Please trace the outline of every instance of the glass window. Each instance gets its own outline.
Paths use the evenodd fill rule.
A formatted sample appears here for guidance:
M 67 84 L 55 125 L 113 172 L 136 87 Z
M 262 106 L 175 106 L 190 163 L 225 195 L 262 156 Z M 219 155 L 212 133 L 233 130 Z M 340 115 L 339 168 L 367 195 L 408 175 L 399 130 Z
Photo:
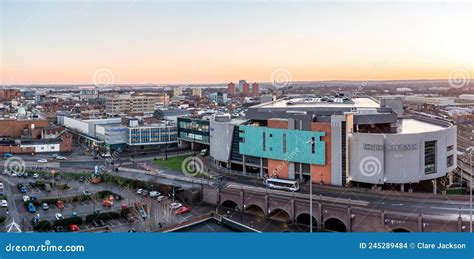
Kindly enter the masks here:
M 431 174 L 436 172 L 436 141 L 429 141 L 425 142 L 425 174 Z

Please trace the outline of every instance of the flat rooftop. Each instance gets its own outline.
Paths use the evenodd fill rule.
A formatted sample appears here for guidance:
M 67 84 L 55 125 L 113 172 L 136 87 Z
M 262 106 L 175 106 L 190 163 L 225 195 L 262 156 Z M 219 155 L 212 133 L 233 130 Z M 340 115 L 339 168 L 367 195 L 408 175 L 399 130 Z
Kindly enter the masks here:
M 403 134 L 418 133 L 429 132 L 441 130 L 447 128 L 447 127 L 440 125 L 419 120 L 411 118 L 405 118 L 407 119 L 403 119 L 399 120 L 399 125 L 398 129 L 399 133 Z
M 295 109 L 301 108 L 305 109 L 310 108 L 379 108 L 380 104 L 373 99 L 366 97 L 359 97 L 357 98 L 351 98 L 345 101 L 342 100 L 342 98 L 337 98 L 332 102 L 323 101 L 322 98 L 302 98 L 280 99 L 275 101 L 254 106 L 251 108 L 297 108 Z

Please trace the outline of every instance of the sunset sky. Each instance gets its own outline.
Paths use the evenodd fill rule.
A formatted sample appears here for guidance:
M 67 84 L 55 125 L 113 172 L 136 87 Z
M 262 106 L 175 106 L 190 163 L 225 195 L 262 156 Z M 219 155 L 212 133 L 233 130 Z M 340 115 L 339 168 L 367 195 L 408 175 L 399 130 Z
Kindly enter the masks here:
M 274 69 L 283 68 L 289 71 L 294 81 L 323 80 L 445 79 L 455 69 L 467 70 L 472 78 L 474 74 L 474 23 L 472 2 L 399 1 L 395 2 L 365 1 L 210 1 L 179 1 L 139 0 L 135 1 L 85 0 L 48 1 L 32 0 L 1 1 L 1 84 L 77 84 L 92 83 L 95 70 L 106 69 L 112 72 L 116 84 L 136 83 L 181 84 L 204 83 L 222 83 L 244 79 L 260 82 L 270 82 Z

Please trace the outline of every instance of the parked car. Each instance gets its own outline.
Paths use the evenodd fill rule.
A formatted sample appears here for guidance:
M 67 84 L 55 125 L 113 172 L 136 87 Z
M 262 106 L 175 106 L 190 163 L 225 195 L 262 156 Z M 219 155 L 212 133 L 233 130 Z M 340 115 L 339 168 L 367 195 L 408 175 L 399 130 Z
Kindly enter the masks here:
M 21 175 L 23 178 L 27 178 L 29 176 L 28 173 L 24 172 L 26 173 L 24 173 Z
M 32 204 L 34 203 L 29 203 L 28 206 L 28 211 L 31 213 L 35 213 L 36 211 L 36 207 Z
M 34 188 L 35 187 L 37 186 L 36 183 L 37 182 L 29 182 L 29 186 Z
M 155 198 L 161 195 L 161 193 L 157 191 L 151 191 L 149 194 L 149 195 L 151 198 Z
M 27 192 L 27 188 L 24 186 L 22 186 L 20 190 L 21 193 L 26 193 Z
M 77 217 L 78 215 L 76 211 L 73 211 L 71 215 L 71 217 Z
M 121 209 L 123 209 L 127 208 L 127 206 L 125 202 L 122 202 L 121 205 Z
M 32 222 L 34 226 L 35 225 L 38 224 L 39 220 L 40 219 L 36 216 L 32 218 Z
M 83 182 L 84 181 L 84 177 L 82 176 L 79 177 L 79 182 Z
M 17 185 L 17 189 L 20 190 L 23 186 L 23 184 L 19 183 Z
M 5 200 L 1 200 L 0 202 L 0 206 L 3 207 L 8 207 L 8 202 Z
M 183 206 L 177 210 L 176 209 L 176 213 L 174 214 L 178 215 L 185 214 L 185 213 L 189 213 L 191 211 L 190 207 L 186 206 Z
M 80 231 L 80 227 L 79 229 L 78 225 L 74 224 L 70 224 L 72 225 L 69 225 L 69 227 L 71 231 L 72 232 L 76 232 Z
M 8 158 L 13 157 L 13 154 L 9 153 L 4 153 L 3 156 L 3 158 Z
M 166 199 L 166 198 L 167 197 L 162 195 L 158 197 L 157 200 L 159 202 L 160 202 Z
M 58 157 L 58 154 L 53 154 L 52 157 L 54 158 Z
M 48 160 L 46 159 L 40 159 L 36 161 L 39 163 L 48 163 Z
M 203 149 L 202 151 L 201 149 L 200 155 L 202 156 L 206 156 L 208 154 L 208 150 L 207 149 Z
M 22 198 L 24 203 L 25 202 L 26 202 L 30 200 L 30 197 L 26 195 L 25 194 Z
M 138 189 L 136 193 L 141 195 L 143 191 L 143 189 L 141 188 L 139 189 Z
M 49 208 L 49 207 L 48 203 L 42 203 L 42 209 L 44 210 L 48 210 Z
M 66 160 L 66 157 L 62 156 L 58 156 L 54 159 L 59 160 Z
M 174 203 L 170 203 L 170 208 L 173 209 L 178 209 L 183 206 L 181 205 L 183 204 L 176 202 L 172 202 Z
M 1 181 L 0 183 L 0 189 L 3 189 L 4 187 L 3 183 Z
M 56 207 L 59 209 L 64 209 L 64 203 L 60 200 L 59 199 L 56 203 Z
M 91 192 L 87 190 L 84 190 L 83 193 L 85 196 L 90 196 L 91 194 Z
M 36 174 L 33 174 L 33 179 L 35 179 L 39 178 L 39 174 L 38 173 L 34 173 Z
M 16 172 L 12 172 L 11 175 L 13 177 L 17 177 L 18 176 Z
M 56 220 L 60 220 L 64 219 L 64 216 L 60 213 L 56 213 L 55 216 Z

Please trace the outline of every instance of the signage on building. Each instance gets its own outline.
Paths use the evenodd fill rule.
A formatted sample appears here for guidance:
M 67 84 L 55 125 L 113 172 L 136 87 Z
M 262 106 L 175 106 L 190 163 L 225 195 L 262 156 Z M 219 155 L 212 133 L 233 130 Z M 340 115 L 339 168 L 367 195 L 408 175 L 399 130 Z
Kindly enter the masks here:
M 378 151 L 384 150 L 389 151 L 405 151 L 416 150 L 417 148 L 417 144 L 387 144 L 383 145 L 377 144 L 364 144 L 364 148 L 365 150 Z

